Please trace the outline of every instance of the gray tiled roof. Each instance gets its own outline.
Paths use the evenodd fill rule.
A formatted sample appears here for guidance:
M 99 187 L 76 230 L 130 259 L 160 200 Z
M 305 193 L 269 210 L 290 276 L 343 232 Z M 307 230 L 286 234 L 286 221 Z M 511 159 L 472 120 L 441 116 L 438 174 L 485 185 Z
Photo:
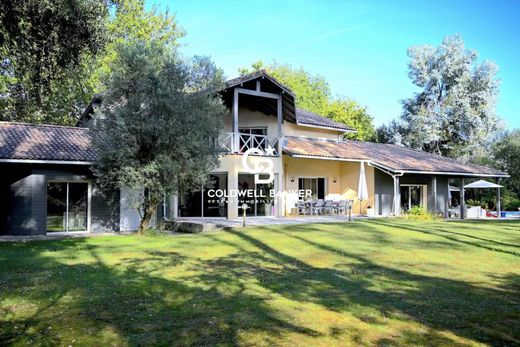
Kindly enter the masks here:
M 308 125 L 332 128 L 345 131 L 354 131 L 356 130 L 344 124 L 336 122 L 330 119 L 311 112 L 300 108 L 296 108 L 296 118 L 297 124 L 301 124 Z
M 36 125 L 21 123 L 0 122 L 0 159 L 46 160 L 61 161 L 80 161 L 91 162 L 95 160 L 95 154 L 92 148 L 88 129 L 84 128 L 47 125 Z
M 354 141 L 339 141 L 297 137 L 287 137 L 282 150 L 286 154 L 311 157 L 319 157 L 335 159 L 366 160 L 382 167 L 387 168 L 395 172 L 405 171 L 416 172 L 430 172 L 455 173 L 463 175 L 507 176 L 507 173 L 487 167 L 465 163 L 457 160 L 421 151 L 410 149 L 405 147 L 388 144 Z

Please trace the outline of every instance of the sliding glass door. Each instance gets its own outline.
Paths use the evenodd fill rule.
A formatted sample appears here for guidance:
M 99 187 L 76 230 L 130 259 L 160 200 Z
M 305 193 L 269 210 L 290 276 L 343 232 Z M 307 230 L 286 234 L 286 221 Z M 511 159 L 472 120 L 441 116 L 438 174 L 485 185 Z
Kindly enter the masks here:
M 417 206 L 422 207 L 426 207 L 426 200 L 425 198 L 427 194 L 425 189 L 427 189 L 425 185 L 401 185 L 400 189 L 401 205 L 401 209 L 404 211 L 408 211 Z
M 47 232 L 66 231 L 88 231 L 88 182 L 49 182 L 47 186 Z

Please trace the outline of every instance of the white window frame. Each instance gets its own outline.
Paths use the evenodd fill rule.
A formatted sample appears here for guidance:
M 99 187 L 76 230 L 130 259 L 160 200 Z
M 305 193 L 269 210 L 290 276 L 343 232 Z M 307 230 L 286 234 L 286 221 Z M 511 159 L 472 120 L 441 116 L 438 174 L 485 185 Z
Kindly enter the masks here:
M 327 197 L 328 193 L 328 177 L 322 176 L 297 176 L 298 184 L 298 189 L 300 189 L 299 186 L 299 180 L 302 179 L 316 179 L 316 196 L 318 196 L 318 179 L 322 178 L 323 180 L 324 178 L 324 199 Z M 315 198 L 318 199 L 318 197 Z M 305 199 L 303 198 L 302 198 L 300 199 Z

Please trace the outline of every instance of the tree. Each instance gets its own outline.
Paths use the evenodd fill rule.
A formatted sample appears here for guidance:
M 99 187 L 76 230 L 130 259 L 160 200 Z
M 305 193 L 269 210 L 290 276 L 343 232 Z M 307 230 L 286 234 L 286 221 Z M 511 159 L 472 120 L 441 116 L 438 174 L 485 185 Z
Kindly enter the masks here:
M 512 131 L 506 131 L 497 142 L 493 145 L 492 150 L 495 166 L 498 169 L 508 172 L 511 177 L 507 179 L 505 183 L 509 189 L 520 197 L 520 128 Z
M 260 69 L 264 69 L 283 84 L 290 88 L 296 95 L 296 105 L 301 108 L 330 118 L 336 121 L 347 125 L 356 129 L 358 133 L 352 134 L 348 134 L 346 137 L 358 140 L 372 140 L 375 136 L 375 129 L 372 122 L 372 117 L 367 113 L 366 109 L 362 107 L 354 100 L 343 97 L 332 98 L 331 93 L 330 86 L 324 77 L 320 75 L 314 75 L 302 68 L 295 68 L 288 64 L 280 64 L 275 61 L 269 65 L 265 65 L 262 61 L 258 61 L 252 64 L 252 68 L 240 68 L 239 73 L 243 75 Z
M 141 233 L 149 227 L 150 220 L 162 198 L 177 190 L 180 184 L 189 189 L 200 186 L 207 178 L 207 173 L 218 164 L 218 152 L 214 141 L 218 136 L 226 110 L 218 96 L 208 94 L 206 90 L 215 90 L 223 86 L 223 73 L 206 58 L 197 57 L 188 62 L 181 59 L 175 48 L 158 41 L 145 42 L 137 41 L 117 46 L 117 57 L 112 64 L 111 75 L 106 83 L 109 88 L 103 96 L 103 106 L 95 112 L 92 124 L 93 144 L 98 157 L 93 169 L 99 183 L 105 189 L 128 187 L 137 190 L 144 189 L 144 198 L 140 206 L 141 220 L 139 229 Z
M 348 139 L 367 141 L 373 141 L 376 137 L 376 131 L 373 125 L 373 119 L 367 112 L 366 108 L 360 106 L 358 103 L 351 99 L 347 98 L 337 98 L 328 105 L 325 115 L 337 122 L 349 125 L 351 127 L 358 131 L 355 133 L 345 135 Z
M 176 45 L 176 40 L 185 34 L 177 24 L 175 17 L 165 12 L 145 9 L 143 0 L 67 0 L 46 1 L 24 0 L 19 2 L 9 1 L 0 3 L 0 120 L 74 125 L 94 94 L 104 91 L 107 87 L 103 82 L 110 73 L 110 65 L 116 58 L 116 47 L 126 41 L 137 40 L 157 40 L 166 45 Z
M 111 72 L 111 65 L 117 58 L 117 49 L 120 45 L 134 40 L 151 41 L 159 42 L 165 45 L 176 46 L 178 39 L 185 35 L 184 31 L 180 28 L 174 16 L 166 12 L 159 12 L 154 8 L 150 10 L 146 10 L 144 4 L 144 0 L 118 0 L 117 5 L 114 10 L 114 15 L 106 22 L 106 26 L 108 41 L 100 55 L 94 57 L 92 64 L 95 67 L 89 77 L 89 84 L 93 86 L 94 92 L 98 93 L 108 88 L 103 82 Z
M 402 101 L 403 111 L 398 121 L 381 129 L 381 137 L 389 139 L 398 139 L 406 146 L 452 157 L 469 157 L 478 147 L 486 145 L 487 140 L 501 127 L 495 112 L 495 106 L 499 90 L 499 81 L 496 77 L 498 69 L 494 63 L 490 62 L 477 63 L 477 52 L 465 48 L 461 35 L 447 36 L 439 47 L 417 46 L 409 48 L 408 54 L 411 59 L 408 73 L 413 83 L 422 90 L 413 97 Z
M 82 68 L 84 57 L 97 54 L 102 50 L 106 40 L 105 29 L 105 21 L 108 16 L 108 3 L 104 0 L 60 0 L 52 1 L 26 0 L 16 1 L 9 0 L 0 2 L 0 120 L 45 121 L 50 117 L 47 113 L 64 108 L 65 114 L 72 109 L 64 106 L 62 101 L 74 91 L 81 87 L 78 81 L 82 76 Z

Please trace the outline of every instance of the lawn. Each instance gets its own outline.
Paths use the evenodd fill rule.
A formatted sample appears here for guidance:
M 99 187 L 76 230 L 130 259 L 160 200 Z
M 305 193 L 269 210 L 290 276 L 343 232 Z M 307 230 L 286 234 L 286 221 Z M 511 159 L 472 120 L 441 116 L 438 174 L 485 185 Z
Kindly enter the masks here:
M 0 244 L 0 345 L 161 345 L 323 345 L 520 345 L 520 222 L 418 222 L 402 220 L 372 220 L 343 224 L 274 226 L 213 232 L 199 235 L 142 237 L 130 236 L 106 236 L 67 240 Z

